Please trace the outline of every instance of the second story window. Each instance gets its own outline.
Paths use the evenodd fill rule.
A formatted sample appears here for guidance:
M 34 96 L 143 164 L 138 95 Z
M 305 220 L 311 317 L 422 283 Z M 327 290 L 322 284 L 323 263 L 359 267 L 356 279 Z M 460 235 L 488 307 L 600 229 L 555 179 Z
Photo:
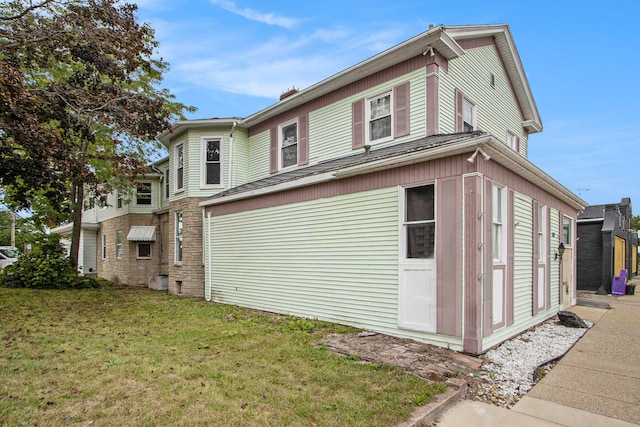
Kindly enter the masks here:
M 174 169 L 175 171 L 174 176 L 175 180 L 174 187 L 175 191 L 182 191 L 184 188 L 184 144 L 180 144 L 175 148 Z
M 366 107 L 367 111 L 366 115 L 367 121 L 367 136 L 366 140 L 370 142 L 381 142 L 392 138 L 392 92 L 386 92 L 386 93 L 367 99 Z
M 507 145 L 514 150 L 517 151 L 519 150 L 518 143 L 518 137 L 512 133 L 511 132 L 507 132 Z
M 216 186 L 222 184 L 222 139 L 219 137 L 202 139 L 202 169 L 201 186 Z
M 476 125 L 475 105 L 474 105 L 466 99 L 464 99 L 463 104 L 463 132 L 470 132 L 476 129 Z
M 298 161 L 298 123 L 296 119 L 279 126 L 280 143 L 281 153 L 281 158 L 280 162 L 281 168 L 297 165 Z
M 152 182 L 142 182 L 137 184 L 136 191 L 136 205 L 145 205 L 149 206 L 153 204 L 152 201 Z
M 122 193 L 121 195 L 119 191 L 117 191 L 116 198 L 116 205 L 117 209 L 121 209 L 123 206 L 123 202 Z
M 168 200 L 170 196 L 169 174 L 169 169 L 167 168 L 164 173 L 164 182 L 165 190 L 164 194 L 165 196 L 165 200 Z

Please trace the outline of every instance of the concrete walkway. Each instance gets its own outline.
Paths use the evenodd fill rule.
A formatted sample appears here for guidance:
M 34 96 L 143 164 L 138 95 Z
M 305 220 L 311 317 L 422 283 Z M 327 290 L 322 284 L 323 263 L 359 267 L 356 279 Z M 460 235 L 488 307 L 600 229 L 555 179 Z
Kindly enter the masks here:
M 439 427 L 486 426 L 514 426 L 522 427 L 535 426 L 640 426 L 640 279 L 633 279 L 638 285 L 637 295 L 614 296 L 586 295 L 579 298 L 579 305 L 570 309 L 584 319 L 594 321 L 594 325 L 538 384 L 510 410 L 480 402 L 463 400 L 447 411 L 435 424 Z

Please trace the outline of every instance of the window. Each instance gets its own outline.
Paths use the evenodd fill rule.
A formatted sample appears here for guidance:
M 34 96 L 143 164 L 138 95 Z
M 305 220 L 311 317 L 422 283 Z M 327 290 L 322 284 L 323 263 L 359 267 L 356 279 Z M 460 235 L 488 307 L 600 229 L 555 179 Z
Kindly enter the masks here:
M 170 195 L 169 175 L 169 170 L 168 167 L 165 171 L 164 176 L 165 196 L 165 200 L 168 200 Z
M 566 246 L 571 246 L 572 244 L 572 222 L 571 218 L 565 217 L 563 219 L 563 234 L 562 243 Z
M 537 222 L 538 244 L 538 257 L 542 263 L 546 256 L 546 241 L 545 237 L 546 231 L 546 211 L 544 205 L 537 205 Z
M 101 257 L 104 261 L 107 257 L 107 238 L 106 234 L 103 233 L 102 235 L 101 244 Z
M 219 185 L 223 182 L 221 181 L 222 173 L 221 149 L 222 150 L 221 138 L 208 138 L 202 140 L 202 151 L 201 155 L 202 161 L 202 176 L 201 182 L 202 186 L 208 186 Z
M 116 258 L 118 259 L 122 259 L 122 234 L 121 230 L 117 230 L 116 233 Z
M 183 216 L 182 212 L 176 212 L 175 217 L 175 254 L 174 256 L 176 264 L 182 262 L 183 254 Z
M 505 191 L 504 187 L 493 185 L 492 190 L 492 232 L 493 236 L 492 240 L 493 250 L 493 256 L 494 262 L 505 262 L 506 258 L 506 243 L 505 226 L 506 214 Z
M 510 132 L 507 132 L 507 145 L 511 148 L 516 151 L 520 150 L 519 149 L 518 145 L 519 141 L 517 136 Z
M 384 94 L 368 99 L 366 104 L 367 134 L 366 140 L 370 142 L 382 142 L 391 139 L 392 135 L 392 92 L 390 91 Z
M 279 126 L 280 148 L 281 152 L 280 163 L 281 168 L 297 165 L 298 161 L 298 123 L 296 119 Z
M 405 207 L 404 228 L 406 243 L 406 258 L 433 258 L 435 247 L 435 199 L 434 184 L 409 188 L 405 189 Z
M 117 197 L 116 195 L 117 201 L 116 203 L 117 209 L 121 209 L 123 206 L 123 199 L 121 194 L 118 190 L 117 193 Z
M 152 182 L 142 182 L 137 184 L 136 189 L 136 205 L 152 205 Z
M 175 160 L 174 158 L 175 166 L 174 165 L 175 173 L 175 180 L 174 187 L 175 191 L 180 191 L 184 189 L 184 144 L 179 144 L 175 149 Z
M 148 259 L 152 258 L 151 257 L 151 243 L 146 242 L 142 242 L 137 244 L 137 258 Z
M 463 132 L 470 132 L 476 129 L 476 115 L 475 106 L 465 98 L 463 101 Z

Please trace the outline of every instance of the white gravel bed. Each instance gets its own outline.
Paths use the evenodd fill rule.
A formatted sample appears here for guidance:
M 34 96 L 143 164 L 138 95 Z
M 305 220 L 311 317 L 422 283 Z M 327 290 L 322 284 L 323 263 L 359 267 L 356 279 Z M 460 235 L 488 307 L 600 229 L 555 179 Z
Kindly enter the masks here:
M 502 394 L 502 398 L 511 401 L 520 397 L 533 387 L 536 368 L 565 354 L 588 329 L 564 327 L 556 319 L 547 321 L 533 329 L 505 342 L 498 347 L 486 353 L 484 357 L 485 361 L 482 366 L 479 376 L 490 383 L 491 392 L 495 394 Z M 590 328 L 594 324 L 591 322 L 585 321 Z

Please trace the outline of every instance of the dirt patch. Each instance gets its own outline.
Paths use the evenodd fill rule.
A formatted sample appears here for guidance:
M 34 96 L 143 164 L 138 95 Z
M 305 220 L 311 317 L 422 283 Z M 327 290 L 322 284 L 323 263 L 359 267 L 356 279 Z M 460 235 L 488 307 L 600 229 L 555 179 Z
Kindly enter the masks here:
M 401 338 L 370 332 L 363 332 L 350 334 L 330 334 L 324 344 L 333 351 L 339 354 L 357 357 L 364 362 L 381 363 L 400 368 L 417 376 L 428 380 L 443 382 L 450 378 L 460 378 L 467 382 L 467 399 L 481 401 L 500 406 L 508 406 L 509 402 L 499 391 L 491 381 L 480 377 L 478 373 L 483 362 L 482 356 L 478 357 L 471 356 L 445 348 Z

